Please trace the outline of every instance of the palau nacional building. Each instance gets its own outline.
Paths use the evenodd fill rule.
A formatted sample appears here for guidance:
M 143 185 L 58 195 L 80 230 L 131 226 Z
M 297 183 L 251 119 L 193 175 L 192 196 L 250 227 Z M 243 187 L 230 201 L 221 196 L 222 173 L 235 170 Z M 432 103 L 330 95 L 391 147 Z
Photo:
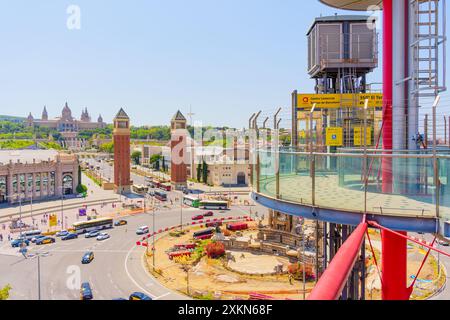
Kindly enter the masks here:
M 0 150 L 0 203 L 6 203 L 15 204 L 22 202 L 59 198 L 63 195 L 67 195 L 74 194 L 79 183 L 79 163 L 76 155 L 63 153 L 53 150 Z
M 66 102 L 63 108 L 60 116 L 53 119 L 49 119 L 48 113 L 46 107 L 44 107 L 41 117 L 41 119 L 35 119 L 31 113 L 29 115 L 26 122 L 27 126 L 32 127 L 41 127 L 54 129 L 60 132 L 78 132 L 82 130 L 97 129 L 106 127 L 106 124 L 103 120 L 102 116 L 100 114 L 96 122 L 92 120 L 86 107 L 82 112 L 80 119 L 76 119 L 72 114 L 71 110 Z

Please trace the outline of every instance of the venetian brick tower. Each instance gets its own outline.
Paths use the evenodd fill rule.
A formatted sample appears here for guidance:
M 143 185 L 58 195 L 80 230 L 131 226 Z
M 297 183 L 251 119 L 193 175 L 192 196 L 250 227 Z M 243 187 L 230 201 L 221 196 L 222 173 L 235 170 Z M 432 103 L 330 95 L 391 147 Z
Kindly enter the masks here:
M 175 189 L 178 190 L 187 187 L 187 164 L 189 159 L 187 159 L 187 123 L 186 119 L 180 111 L 177 112 L 171 121 L 171 182 Z
M 113 133 L 114 149 L 114 189 L 116 193 L 127 193 L 131 192 L 130 165 L 130 119 L 122 108 L 120 110 L 114 119 L 114 129 Z

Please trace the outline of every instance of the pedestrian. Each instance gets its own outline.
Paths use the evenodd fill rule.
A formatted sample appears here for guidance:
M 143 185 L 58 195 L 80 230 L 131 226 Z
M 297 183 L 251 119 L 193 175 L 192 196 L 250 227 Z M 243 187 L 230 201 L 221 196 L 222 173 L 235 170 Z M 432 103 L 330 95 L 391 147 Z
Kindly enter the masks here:
M 288 277 L 290 285 L 293 285 L 292 279 L 292 275 L 290 273 Z
M 0 242 L 3 242 L 3 236 L 4 235 L 0 234 Z

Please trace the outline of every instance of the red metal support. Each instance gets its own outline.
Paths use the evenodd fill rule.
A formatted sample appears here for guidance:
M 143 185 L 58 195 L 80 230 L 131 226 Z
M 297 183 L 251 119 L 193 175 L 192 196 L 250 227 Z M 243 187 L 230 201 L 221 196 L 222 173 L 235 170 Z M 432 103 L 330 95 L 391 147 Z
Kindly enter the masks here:
M 319 280 L 312 292 L 308 297 L 308 300 L 337 300 L 340 296 L 349 276 L 358 257 L 365 235 L 368 225 L 364 220 L 350 236 L 341 247 L 328 267 Z
M 382 300 L 409 300 L 409 293 L 407 289 L 407 242 L 405 238 L 396 235 L 383 229 L 381 234 L 382 238 Z M 406 236 L 406 232 L 398 232 Z

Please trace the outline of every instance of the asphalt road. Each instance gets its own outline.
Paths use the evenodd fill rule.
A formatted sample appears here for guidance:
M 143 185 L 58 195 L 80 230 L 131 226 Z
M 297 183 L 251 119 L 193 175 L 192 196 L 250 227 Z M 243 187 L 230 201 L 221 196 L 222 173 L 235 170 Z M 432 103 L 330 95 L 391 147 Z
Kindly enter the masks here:
M 40 262 L 41 272 L 41 299 L 50 300 L 68 300 L 79 299 L 79 286 L 81 282 L 89 282 L 93 290 L 94 299 L 107 300 L 118 298 L 126 298 L 133 292 L 138 291 L 150 295 L 153 299 L 172 300 L 188 299 L 187 297 L 169 290 L 158 283 L 144 268 L 143 261 L 144 248 L 135 246 L 136 241 L 142 237 L 135 234 L 135 230 L 140 226 L 148 225 L 152 231 L 152 214 L 149 213 L 126 218 L 128 226 L 117 227 L 107 232 L 111 235 L 110 239 L 100 242 L 95 239 L 85 239 L 83 235 L 77 239 L 65 241 L 58 240 L 53 244 L 41 246 L 30 245 L 29 253 L 32 257 L 26 259 L 22 256 L 0 255 L 0 263 L 1 285 L 9 284 L 12 286 L 11 299 L 38 299 L 38 259 L 33 255 L 37 253 L 41 254 Z M 180 220 L 180 208 L 155 213 L 155 230 L 161 229 L 179 224 Z M 241 216 L 248 213 L 247 209 L 235 207 L 230 211 L 223 213 L 216 212 L 215 217 Z M 199 214 L 203 210 L 193 209 L 183 209 L 183 219 L 185 223 L 190 222 L 193 215 Z M 89 265 L 81 265 L 81 258 L 86 251 L 94 251 L 95 258 Z

